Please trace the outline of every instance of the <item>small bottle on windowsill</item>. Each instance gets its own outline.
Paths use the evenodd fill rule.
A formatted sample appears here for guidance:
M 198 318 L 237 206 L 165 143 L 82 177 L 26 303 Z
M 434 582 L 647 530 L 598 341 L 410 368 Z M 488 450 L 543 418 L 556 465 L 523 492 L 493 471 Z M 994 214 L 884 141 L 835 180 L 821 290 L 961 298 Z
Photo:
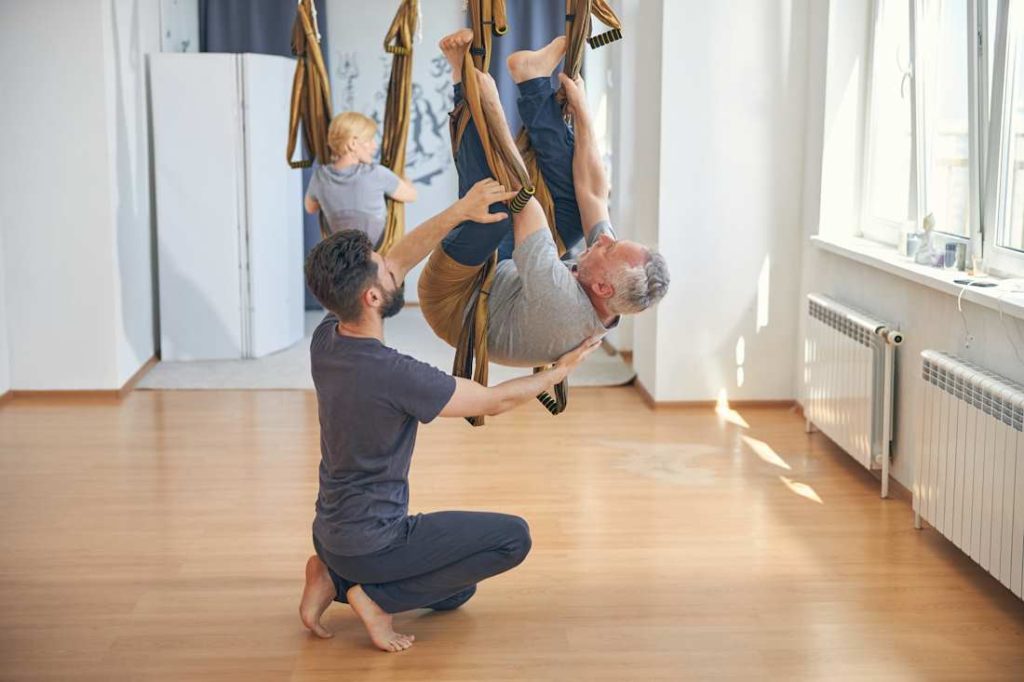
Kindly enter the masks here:
M 908 220 L 901 223 L 898 247 L 900 255 L 912 258 L 914 257 L 920 245 L 920 238 L 916 231 L 916 226 L 914 221 Z

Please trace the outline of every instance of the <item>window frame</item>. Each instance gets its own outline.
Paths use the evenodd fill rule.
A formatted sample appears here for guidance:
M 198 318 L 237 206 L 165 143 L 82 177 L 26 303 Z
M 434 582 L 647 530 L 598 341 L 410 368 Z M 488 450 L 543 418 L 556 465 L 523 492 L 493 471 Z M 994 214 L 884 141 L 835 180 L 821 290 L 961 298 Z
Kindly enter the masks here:
M 873 148 L 872 118 L 874 107 L 873 83 L 877 58 L 877 42 L 882 0 L 872 0 L 868 39 L 863 126 L 862 175 L 858 219 L 858 236 L 889 245 L 898 247 L 901 226 L 899 222 L 871 215 Z M 907 68 L 910 80 L 911 114 L 911 176 L 908 183 L 908 208 L 916 206 L 917 182 L 915 175 L 917 141 L 916 136 L 916 79 L 914 75 L 914 44 L 911 36 L 909 64 Z M 911 7 L 910 26 L 913 37 L 914 15 Z M 918 216 L 912 215 L 907 218 L 919 224 Z M 916 4 L 913 0 L 905 0 L 909 5 Z
M 984 259 L 986 271 L 998 276 L 1017 277 L 1024 275 L 1024 252 L 998 245 L 998 239 L 1009 204 L 1007 184 L 1012 178 L 1012 168 L 1008 174 L 1000 174 L 1000 169 L 1006 167 L 1006 156 L 1012 153 L 1012 140 L 1005 139 L 1011 134 L 1010 118 L 1006 110 L 1012 110 L 1013 80 L 1015 74 L 1011 72 L 1015 66 L 1012 62 L 1016 45 L 1015 40 L 1024 40 L 1024 30 L 1011 41 L 1010 25 L 1017 15 L 1024 12 L 1024 3 L 1018 1 L 1012 8 L 1009 0 L 998 0 L 992 82 L 991 113 L 988 129 L 988 157 L 986 166 L 985 207 L 982 219 L 980 250 Z

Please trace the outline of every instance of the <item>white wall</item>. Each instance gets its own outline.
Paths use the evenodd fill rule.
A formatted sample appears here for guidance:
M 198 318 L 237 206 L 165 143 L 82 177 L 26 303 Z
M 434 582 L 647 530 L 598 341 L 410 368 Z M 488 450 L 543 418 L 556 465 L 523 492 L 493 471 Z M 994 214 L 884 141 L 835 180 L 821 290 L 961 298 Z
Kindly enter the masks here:
M 113 257 L 118 271 L 114 279 L 116 291 L 115 306 L 117 353 L 117 385 L 123 384 L 154 355 L 154 331 L 152 233 L 149 116 L 148 107 L 146 54 L 161 51 L 159 3 L 152 0 L 111 0 L 109 4 L 109 20 L 102 22 L 105 29 L 107 136 L 110 182 L 113 189 L 111 196 L 116 222 L 116 242 Z
M 659 25 L 659 3 L 642 2 L 630 32 L 637 61 L 631 64 L 637 91 L 622 90 L 622 100 L 636 100 L 633 122 L 623 114 L 620 162 L 633 167 L 632 178 L 624 180 L 622 190 L 629 199 L 619 222 L 633 221 L 636 239 L 656 245 L 668 261 L 674 281 L 661 305 L 636 319 L 635 361 L 641 383 L 657 401 L 700 401 L 716 399 L 724 392 L 731 399 L 751 400 L 784 399 L 794 397 L 792 349 L 796 341 L 799 277 L 808 1 L 733 0 L 709 3 L 692 0 L 665 0 Z
M 120 387 L 153 353 L 148 154 L 144 54 L 159 46 L 159 8 L 157 0 L 93 0 L 71 3 L 40 0 L 32 3 L 4 3 L 0 8 L 0 89 L 5 95 L 5 105 L 0 110 L 0 128 L 11 132 L 0 167 L 0 224 L 6 225 L 4 252 L 12 385 L 15 390 L 111 389 Z
M 609 204 L 610 215 L 618 236 L 623 239 L 632 239 L 633 226 L 629 223 L 621 224 L 617 220 L 622 217 L 619 208 L 622 201 L 628 201 L 628 197 L 623 196 L 619 175 L 626 169 L 619 161 L 618 155 L 624 151 L 616 136 L 624 133 L 618 123 L 618 117 L 623 113 L 635 116 L 634 103 L 619 95 L 621 88 L 630 88 L 635 91 L 635 81 L 631 78 L 623 78 L 624 60 L 635 62 L 636 41 L 618 41 L 608 48 L 584 50 L 584 76 L 586 80 L 586 93 L 600 147 L 600 152 L 605 163 L 611 185 Z M 619 325 L 607 334 L 606 340 L 621 351 L 633 351 L 634 317 L 625 315 L 620 321 Z M 615 8 L 621 19 L 627 20 L 626 12 L 636 13 L 636 3 L 618 3 Z M 594 34 L 607 29 L 600 22 L 595 22 L 593 29 Z M 631 156 L 629 171 L 632 177 L 634 170 L 635 158 Z
M 448 119 L 452 94 L 450 69 L 437 47 L 440 38 L 467 24 L 462 0 L 431 0 L 423 4 L 422 42 L 414 44 L 413 69 L 413 99 L 411 110 L 410 138 L 408 142 L 406 176 L 415 181 L 419 192 L 418 201 L 406 206 L 406 229 L 411 230 L 423 221 L 446 208 L 458 198 L 458 182 L 451 153 Z M 383 49 L 383 40 L 400 3 L 396 0 L 383 0 L 371 3 L 354 0 L 327 0 L 329 63 L 334 113 L 356 110 L 383 122 L 384 106 L 392 59 Z M 417 282 L 422 265 L 408 275 L 405 292 L 407 301 L 413 302 L 418 299 Z
M 625 28 L 625 38 L 603 49 L 612 51 L 612 119 L 616 129 L 613 138 L 612 194 L 610 204 L 612 222 L 621 238 L 637 240 L 655 245 L 658 239 L 658 205 L 661 187 L 660 140 L 662 120 L 662 22 L 664 9 L 662 0 L 626 0 L 616 7 Z M 627 320 L 614 343 L 621 349 L 633 348 L 633 362 L 644 385 L 651 391 L 656 390 L 656 337 L 658 318 L 654 313 L 649 312 Z M 631 36 L 645 36 L 642 41 Z M 632 339 L 622 338 L 632 333 Z
M 896 437 L 893 476 L 909 488 L 913 479 L 912 455 L 917 445 L 915 425 L 920 405 L 920 352 L 925 348 L 953 353 L 1018 382 L 1024 382 L 1024 365 L 1015 353 L 1008 335 L 1024 336 L 1024 323 L 1008 318 L 1001 321 L 998 312 L 963 301 L 964 319 L 959 314 L 955 297 L 813 247 L 808 241 L 811 235 L 849 233 L 857 216 L 864 103 L 864 70 L 867 54 L 868 0 L 847 0 L 815 4 L 811 11 L 812 40 L 808 57 L 810 68 L 808 100 L 803 272 L 800 300 L 801 313 L 807 291 L 823 293 L 870 312 L 904 330 L 906 340 L 898 352 Z M 801 343 L 797 347 L 795 379 L 799 396 L 803 397 Z
M 160 29 L 161 51 L 166 52 L 199 52 L 199 29 L 198 0 L 160 0 Z

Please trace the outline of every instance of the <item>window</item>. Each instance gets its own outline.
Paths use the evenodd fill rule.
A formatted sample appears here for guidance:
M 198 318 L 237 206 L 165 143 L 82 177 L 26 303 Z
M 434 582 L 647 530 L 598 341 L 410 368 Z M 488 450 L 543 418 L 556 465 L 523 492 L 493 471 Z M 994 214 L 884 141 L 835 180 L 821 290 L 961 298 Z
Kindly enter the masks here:
M 875 11 L 868 112 L 866 172 L 862 226 L 865 236 L 892 244 L 896 243 L 902 224 L 913 219 L 917 211 L 910 206 L 914 199 L 912 89 L 910 30 L 910 3 L 906 0 L 877 0 Z
M 918 32 L 920 48 L 917 68 L 920 74 L 923 171 L 918 215 L 933 214 L 937 231 L 967 238 L 973 232 L 972 210 L 978 210 L 978 199 L 972 200 L 971 153 L 970 91 L 968 78 L 970 49 L 968 17 L 969 0 L 931 0 L 921 4 L 921 12 Z
M 984 255 L 987 267 L 1000 274 L 1024 274 L 1024 0 L 1005 0 L 1000 2 L 997 20 L 997 42 L 994 59 L 992 105 L 992 121 L 989 136 L 990 144 L 984 238 Z
M 860 224 L 863 236 L 895 246 L 903 229 L 920 230 L 930 214 L 936 231 L 952 239 L 970 240 L 972 254 L 983 254 L 986 266 L 999 275 L 1024 275 L 1024 0 L 874 0 L 870 51 L 871 57 L 865 125 L 864 170 Z
M 976 228 L 980 194 L 976 189 L 980 172 L 971 163 L 978 164 L 980 141 L 971 113 L 972 89 L 971 19 L 977 7 L 975 0 L 876 0 L 872 36 L 872 62 L 867 123 L 864 204 L 862 211 L 862 230 L 866 237 L 896 245 L 902 227 L 919 230 L 926 216 L 932 214 L 937 231 L 968 239 Z

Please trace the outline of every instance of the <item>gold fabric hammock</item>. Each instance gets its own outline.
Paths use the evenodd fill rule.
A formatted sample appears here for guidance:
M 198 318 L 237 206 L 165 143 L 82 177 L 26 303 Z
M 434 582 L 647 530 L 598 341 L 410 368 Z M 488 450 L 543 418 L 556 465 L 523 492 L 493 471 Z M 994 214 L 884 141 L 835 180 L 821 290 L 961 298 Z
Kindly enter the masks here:
M 330 162 L 330 151 L 327 143 L 328 129 L 332 116 L 331 96 L 329 79 L 320 48 L 320 36 L 313 0 L 299 0 L 297 8 L 297 13 L 292 29 L 291 49 L 297 60 L 292 89 L 286 159 L 291 169 L 311 167 L 314 159 L 323 165 Z M 300 122 L 302 127 L 305 148 L 311 158 L 294 161 Z M 322 211 L 319 216 L 321 236 L 326 237 L 330 232 Z
M 300 0 L 292 30 L 292 52 L 297 57 L 297 61 L 292 91 L 286 158 L 291 168 L 305 168 L 312 165 L 313 159 L 303 159 L 293 161 L 298 139 L 298 129 L 301 122 L 306 149 L 313 158 L 322 164 L 330 163 L 330 155 L 327 143 L 327 131 L 332 115 L 330 84 L 320 48 L 320 37 L 313 0 Z
M 395 16 L 384 41 L 384 49 L 393 56 L 384 117 L 381 151 L 381 164 L 403 177 L 405 170 L 407 140 L 409 131 L 413 57 L 413 39 L 416 33 L 419 14 L 419 0 L 403 0 Z M 387 198 L 387 216 L 381 243 L 378 250 L 381 254 L 386 253 L 403 236 L 405 229 L 405 212 L 403 203 Z
M 585 43 L 589 43 L 593 49 L 621 39 L 622 35 L 622 26 L 618 17 L 605 0 L 566 0 L 566 26 L 565 33 L 567 40 L 563 71 L 569 78 L 576 79 L 579 75 L 582 68 Z M 516 141 L 536 190 L 536 196 L 545 213 L 560 255 L 564 255 L 566 248 L 556 227 L 553 200 L 537 165 L 536 156 L 530 145 L 528 134 L 524 127 L 519 133 Z M 611 29 L 607 32 L 591 37 L 593 14 Z M 565 101 L 564 88 L 560 87 L 555 96 L 565 109 Z
M 452 142 L 454 153 L 471 117 L 478 130 L 493 177 L 507 187 L 521 186 L 520 194 L 509 204 L 513 213 L 522 209 L 531 196 L 536 195 L 544 210 L 553 236 L 561 254 L 565 252 L 565 247 L 555 227 L 553 201 L 537 169 L 535 157 L 524 130 L 516 142 L 522 151 L 526 167 L 490 133 L 491 129 L 506 122 L 488 120 L 488 112 L 482 108 L 475 71 L 488 71 L 491 53 L 492 34 L 503 35 L 507 30 L 504 0 L 471 0 L 469 4 L 473 41 L 463 67 L 464 101 L 455 109 L 452 120 Z M 425 316 L 437 334 L 456 347 L 454 375 L 472 378 L 483 385 L 487 385 L 487 301 L 496 263 L 495 255 L 480 269 L 460 265 L 437 248 L 420 279 L 420 302 Z M 604 0 L 566 0 L 566 34 L 568 38 L 565 72 L 573 78 L 578 76 L 582 65 L 584 41 L 598 47 L 621 38 L 621 22 Z M 567 405 L 567 383 L 563 381 L 555 387 L 555 397 L 543 392 L 537 398 L 553 414 L 560 414 Z M 591 38 L 591 13 L 612 28 L 607 32 Z M 469 419 L 473 425 L 483 424 L 483 416 Z M 564 92 L 559 96 L 564 105 Z

